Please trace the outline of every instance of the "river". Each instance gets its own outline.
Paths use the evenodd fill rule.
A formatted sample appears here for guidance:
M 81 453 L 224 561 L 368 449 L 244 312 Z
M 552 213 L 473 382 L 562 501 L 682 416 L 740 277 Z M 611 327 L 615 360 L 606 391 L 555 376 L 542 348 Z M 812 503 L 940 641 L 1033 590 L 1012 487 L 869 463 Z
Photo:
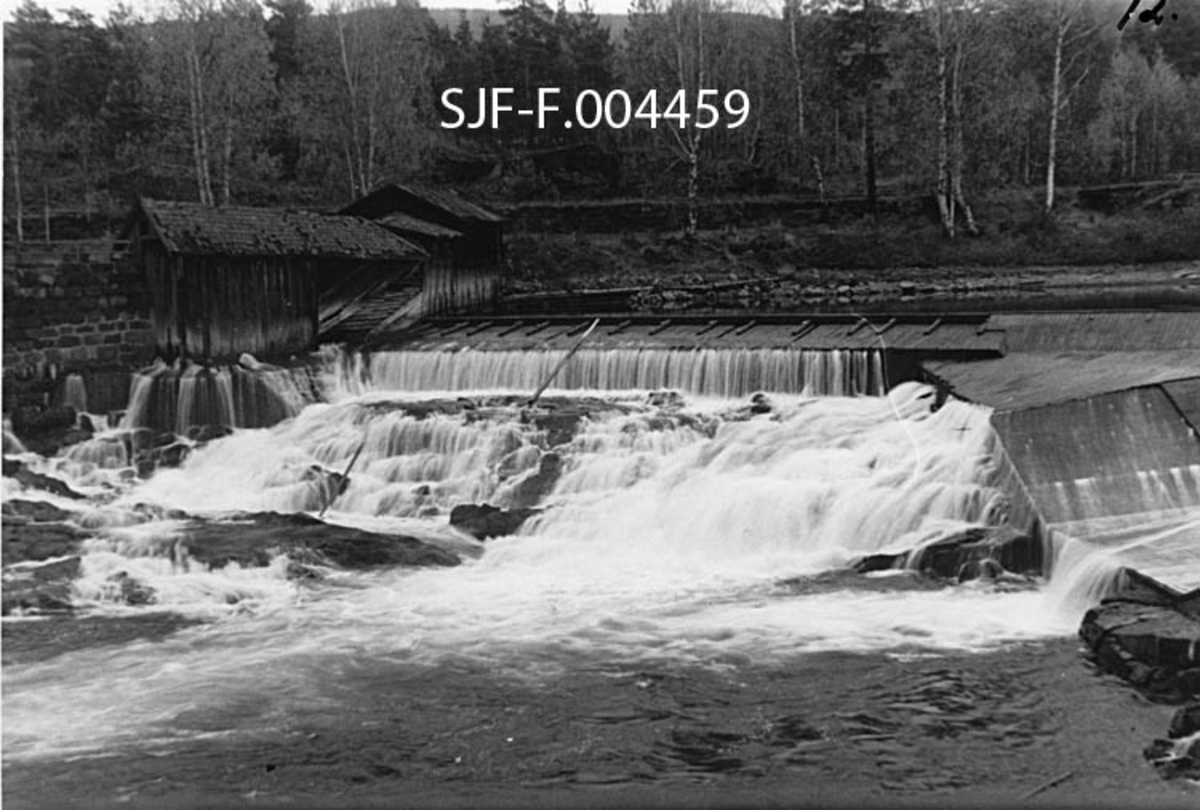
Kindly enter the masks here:
M 857 575 L 847 565 L 866 555 L 921 547 L 968 527 L 1001 522 L 1009 506 L 995 481 L 995 441 L 985 409 L 952 400 L 937 408 L 932 389 L 909 383 L 884 394 L 802 376 L 750 408 L 740 381 L 735 395 L 700 385 L 675 396 L 640 388 L 551 391 L 547 403 L 588 402 L 576 429 L 536 419 L 492 378 L 486 391 L 426 375 L 419 391 L 381 364 L 369 375 L 342 358 L 330 366 L 325 399 L 273 428 L 240 430 L 197 448 L 181 465 L 140 479 L 96 447 L 32 462 L 91 496 L 79 522 L 90 528 L 73 596 L 82 609 L 71 622 L 163 621 L 163 632 L 79 641 L 49 655 L 18 655 L 3 668 L 4 799 L 13 806 L 408 805 L 877 804 L 1046 801 L 1152 804 L 1182 800 L 1139 757 L 1170 714 L 1092 670 L 1074 637 L 1081 615 L 1113 575 L 1112 566 L 1075 565 L 1059 576 L 946 583 L 900 569 Z M 206 568 L 178 551 L 186 520 L 172 509 L 220 521 L 240 512 L 317 512 L 322 504 L 313 468 L 351 472 L 349 486 L 324 515 L 332 523 L 416 537 L 460 556 L 458 567 L 351 570 L 316 565 L 318 576 L 296 579 L 282 556 L 263 566 Z M 520 506 L 551 456 L 558 472 L 535 515 L 515 535 L 479 542 L 447 524 L 447 513 L 460 502 Z M 149 605 L 129 606 L 110 584 L 121 571 L 155 593 Z M 28 615 L 6 619 L 6 639 L 58 621 Z M 875 385 L 869 365 L 849 364 L 864 386 Z

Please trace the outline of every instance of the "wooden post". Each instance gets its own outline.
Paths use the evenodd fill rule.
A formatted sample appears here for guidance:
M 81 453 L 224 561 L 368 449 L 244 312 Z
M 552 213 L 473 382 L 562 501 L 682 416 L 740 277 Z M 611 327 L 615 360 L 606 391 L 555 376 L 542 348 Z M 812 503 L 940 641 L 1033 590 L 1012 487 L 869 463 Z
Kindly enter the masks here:
M 528 406 L 533 406 L 538 400 L 544 391 L 570 358 L 575 354 L 599 323 L 600 319 L 596 318 L 575 344 L 557 364 L 526 404 Z

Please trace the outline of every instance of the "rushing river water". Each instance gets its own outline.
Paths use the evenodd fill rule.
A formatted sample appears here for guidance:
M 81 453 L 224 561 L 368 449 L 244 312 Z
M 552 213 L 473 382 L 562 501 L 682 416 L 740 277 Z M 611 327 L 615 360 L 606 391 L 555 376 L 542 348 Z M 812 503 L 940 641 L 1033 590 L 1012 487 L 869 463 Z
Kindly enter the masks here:
M 161 613 L 195 621 L 164 637 L 88 647 L 4 668 L 4 756 L 9 774 L 53 774 L 63 795 L 85 796 L 88 780 L 104 786 L 106 802 L 181 790 L 231 789 L 240 797 L 321 794 L 367 784 L 450 785 L 464 801 L 474 785 L 601 785 L 758 778 L 769 793 L 800 771 L 836 797 L 839 761 L 861 791 L 890 781 L 900 796 L 979 784 L 988 749 L 1035 758 L 1067 733 L 1029 680 L 1040 656 L 1081 667 L 1071 641 L 1083 610 L 1114 574 L 1112 564 L 1064 566 L 1070 577 L 938 584 L 903 571 L 851 575 L 845 566 L 864 555 L 920 547 L 968 526 L 999 523 L 1009 509 L 997 479 L 988 411 L 953 400 L 935 410 L 932 389 L 908 383 L 883 396 L 772 395 L 771 411 L 751 414 L 744 399 L 594 390 L 579 431 L 560 435 L 496 392 L 428 391 L 398 393 L 342 370 L 328 398 L 272 429 L 240 430 L 197 449 L 180 467 L 133 479 L 93 447 L 41 464 L 93 496 L 81 522 L 90 527 L 75 596 L 88 618 L 128 619 Z M 414 536 L 457 553 L 463 564 L 453 568 L 323 569 L 320 579 L 293 579 L 284 558 L 264 567 L 205 568 L 178 551 L 179 518 L 147 520 L 144 504 L 213 517 L 236 511 L 314 512 L 322 505 L 311 469 L 345 470 L 354 457 L 351 483 L 324 516 L 329 522 Z M 514 535 L 481 543 L 448 526 L 447 513 L 456 503 L 518 504 L 551 455 L 560 471 L 537 514 Z M 951 739 L 975 751 L 971 766 L 922 763 L 924 751 Z M 131 608 L 110 585 L 119 570 L 154 591 L 153 603 Z M 847 749 L 841 739 L 873 742 L 879 750 Z M 292 782 L 278 782 L 291 756 Z M 456 407 L 416 408 L 433 399 Z

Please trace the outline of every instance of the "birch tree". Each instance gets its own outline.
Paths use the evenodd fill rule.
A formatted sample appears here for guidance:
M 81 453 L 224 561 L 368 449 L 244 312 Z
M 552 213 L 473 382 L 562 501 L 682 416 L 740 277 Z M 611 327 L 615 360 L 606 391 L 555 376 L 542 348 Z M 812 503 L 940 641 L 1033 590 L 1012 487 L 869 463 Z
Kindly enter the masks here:
M 429 80 L 434 60 L 425 38 L 424 20 L 417 6 L 387 5 L 381 0 L 351 0 L 333 4 L 309 44 L 305 112 L 312 126 L 309 132 L 310 149 L 338 155 L 343 166 L 345 183 L 352 197 L 371 191 L 388 173 L 410 169 L 417 164 L 429 137 L 421 125 L 421 110 L 428 107 Z
M 1062 112 L 1071 95 L 1087 76 L 1088 71 L 1086 64 L 1081 71 L 1076 69 L 1082 53 L 1075 47 L 1090 31 L 1078 31 L 1083 0 L 1054 0 L 1052 11 L 1054 46 L 1051 81 L 1049 125 L 1044 204 L 1044 210 L 1048 215 L 1053 209 L 1055 198 L 1059 125 Z
M 159 20 L 152 33 L 152 58 L 157 69 L 147 77 L 151 90 L 168 117 L 168 125 L 183 130 L 199 200 L 207 205 L 232 202 L 234 178 L 252 178 L 262 172 L 261 141 L 267 115 L 273 107 L 275 92 L 269 42 L 260 8 L 249 0 L 175 0 L 170 17 Z
M 965 76 L 971 43 L 970 39 L 978 10 L 971 0 L 924 0 L 923 9 L 932 34 L 935 48 L 937 111 L 936 197 L 943 230 L 952 238 L 956 236 L 958 215 L 961 211 L 969 234 L 976 234 L 978 230 L 972 210 L 964 195 L 963 174 L 966 147 L 963 134 L 964 92 Z
M 714 87 L 710 78 L 711 48 L 709 30 L 716 11 L 711 0 L 667 0 L 665 5 L 658 0 L 636 0 L 631 12 L 627 48 L 631 57 L 632 75 L 643 85 L 633 94 L 642 99 L 646 90 L 658 91 L 659 111 L 664 117 L 655 127 L 670 144 L 677 161 L 686 167 L 687 233 L 694 236 L 698 227 L 698 204 L 701 168 L 701 155 L 706 130 L 696 126 L 698 117 L 694 108 L 700 90 Z M 683 107 L 671 107 L 676 98 L 680 98 Z M 684 112 L 683 119 L 667 114 Z

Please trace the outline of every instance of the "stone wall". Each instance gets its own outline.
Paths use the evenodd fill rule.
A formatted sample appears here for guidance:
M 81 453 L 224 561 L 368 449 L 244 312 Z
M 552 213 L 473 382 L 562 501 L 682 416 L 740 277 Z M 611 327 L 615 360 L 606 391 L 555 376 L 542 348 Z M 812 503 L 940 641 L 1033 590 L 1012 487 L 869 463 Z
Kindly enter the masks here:
M 19 408 L 45 408 L 60 404 L 64 380 L 71 374 L 80 374 L 96 397 L 93 410 L 123 408 L 129 371 L 154 359 L 148 291 L 143 276 L 124 259 L 113 260 L 112 244 L 106 240 L 38 246 L 4 246 L 3 367 L 3 411 L 10 414 Z

